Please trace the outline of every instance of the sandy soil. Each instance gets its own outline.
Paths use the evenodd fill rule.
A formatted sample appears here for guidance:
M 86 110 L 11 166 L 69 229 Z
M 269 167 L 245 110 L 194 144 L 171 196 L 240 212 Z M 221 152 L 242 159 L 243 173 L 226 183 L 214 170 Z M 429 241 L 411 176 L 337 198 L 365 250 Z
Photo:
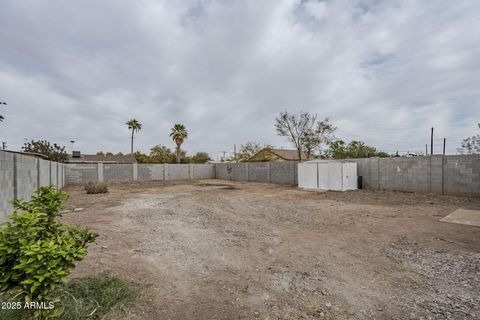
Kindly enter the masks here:
M 165 186 L 158 183 L 133 183 L 111 186 L 108 194 L 86 195 L 80 187 L 66 188 L 70 196 L 66 209 L 82 207 L 83 211 L 64 214 L 64 222 L 88 226 L 100 235 L 96 245 L 92 246 L 86 259 L 78 264 L 72 276 L 80 277 L 99 272 L 119 275 L 147 285 L 143 306 L 128 315 L 128 319 L 480 319 L 480 228 L 441 222 L 441 218 L 458 208 L 480 209 L 480 199 L 393 192 L 358 191 L 345 193 L 304 191 L 284 186 L 211 180 L 191 184 Z

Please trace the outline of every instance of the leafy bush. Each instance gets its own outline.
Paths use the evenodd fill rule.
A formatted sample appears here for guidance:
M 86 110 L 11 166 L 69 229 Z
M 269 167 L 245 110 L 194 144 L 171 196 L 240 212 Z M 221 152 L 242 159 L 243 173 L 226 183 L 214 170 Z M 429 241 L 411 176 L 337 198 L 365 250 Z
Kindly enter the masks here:
M 60 216 L 63 204 L 67 197 L 65 193 L 56 191 L 55 187 L 41 187 L 33 198 L 28 201 L 13 201 L 14 211 L 10 216 L 8 221 L 0 225 L 0 291 L 9 293 L 11 300 L 20 299 L 25 303 L 36 302 L 58 302 L 58 297 L 54 289 L 66 280 L 70 269 L 74 267 L 74 262 L 83 259 L 87 252 L 87 245 L 95 240 L 96 235 L 83 228 L 67 226 L 57 222 L 56 218 Z M 59 307 L 53 311 L 45 310 L 37 310 L 32 312 L 33 318 L 53 318 L 61 315 L 62 311 Z
M 98 183 L 88 182 L 85 186 L 86 193 L 89 194 L 107 193 L 108 191 L 108 187 L 106 183 Z

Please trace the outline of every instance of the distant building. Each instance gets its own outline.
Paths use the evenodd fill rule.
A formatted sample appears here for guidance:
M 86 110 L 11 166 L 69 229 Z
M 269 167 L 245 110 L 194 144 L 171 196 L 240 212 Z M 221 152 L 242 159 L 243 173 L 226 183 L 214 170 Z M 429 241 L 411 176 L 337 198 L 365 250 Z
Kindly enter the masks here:
M 25 156 L 27 156 L 35 158 L 43 159 L 48 160 L 48 157 L 45 155 L 39 153 L 29 152 L 24 152 L 8 150 L 1 150 L 1 151 L 10 153 L 19 154 Z
M 257 162 L 268 161 L 299 161 L 298 152 L 297 150 L 280 149 L 268 148 L 264 148 L 254 155 L 247 161 L 252 162 L 259 161 Z M 314 158 L 312 157 L 307 159 L 307 155 L 302 151 L 302 160 L 310 160 Z
M 69 159 L 64 162 L 71 163 L 106 163 L 123 164 L 127 164 L 138 163 L 134 156 L 130 155 L 91 155 L 83 154 L 79 151 L 73 151 L 72 155 L 69 155 Z

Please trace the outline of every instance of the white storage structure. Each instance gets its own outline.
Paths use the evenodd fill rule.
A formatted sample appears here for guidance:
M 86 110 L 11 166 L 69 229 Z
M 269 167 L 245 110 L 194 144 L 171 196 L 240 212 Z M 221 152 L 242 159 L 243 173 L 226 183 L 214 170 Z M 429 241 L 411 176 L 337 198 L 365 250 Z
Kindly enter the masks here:
M 313 160 L 298 164 L 298 184 L 299 188 L 310 189 L 334 190 L 343 191 L 357 189 L 357 164 L 358 163 L 346 160 Z

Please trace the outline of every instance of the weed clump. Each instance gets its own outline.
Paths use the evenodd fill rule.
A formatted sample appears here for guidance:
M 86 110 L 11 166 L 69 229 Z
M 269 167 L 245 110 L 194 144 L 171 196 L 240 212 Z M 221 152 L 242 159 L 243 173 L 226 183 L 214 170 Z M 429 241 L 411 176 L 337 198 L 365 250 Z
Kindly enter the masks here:
M 85 188 L 87 194 L 94 194 L 107 193 L 108 191 L 108 187 L 106 183 L 99 183 L 89 182 L 85 185 L 84 189 Z

